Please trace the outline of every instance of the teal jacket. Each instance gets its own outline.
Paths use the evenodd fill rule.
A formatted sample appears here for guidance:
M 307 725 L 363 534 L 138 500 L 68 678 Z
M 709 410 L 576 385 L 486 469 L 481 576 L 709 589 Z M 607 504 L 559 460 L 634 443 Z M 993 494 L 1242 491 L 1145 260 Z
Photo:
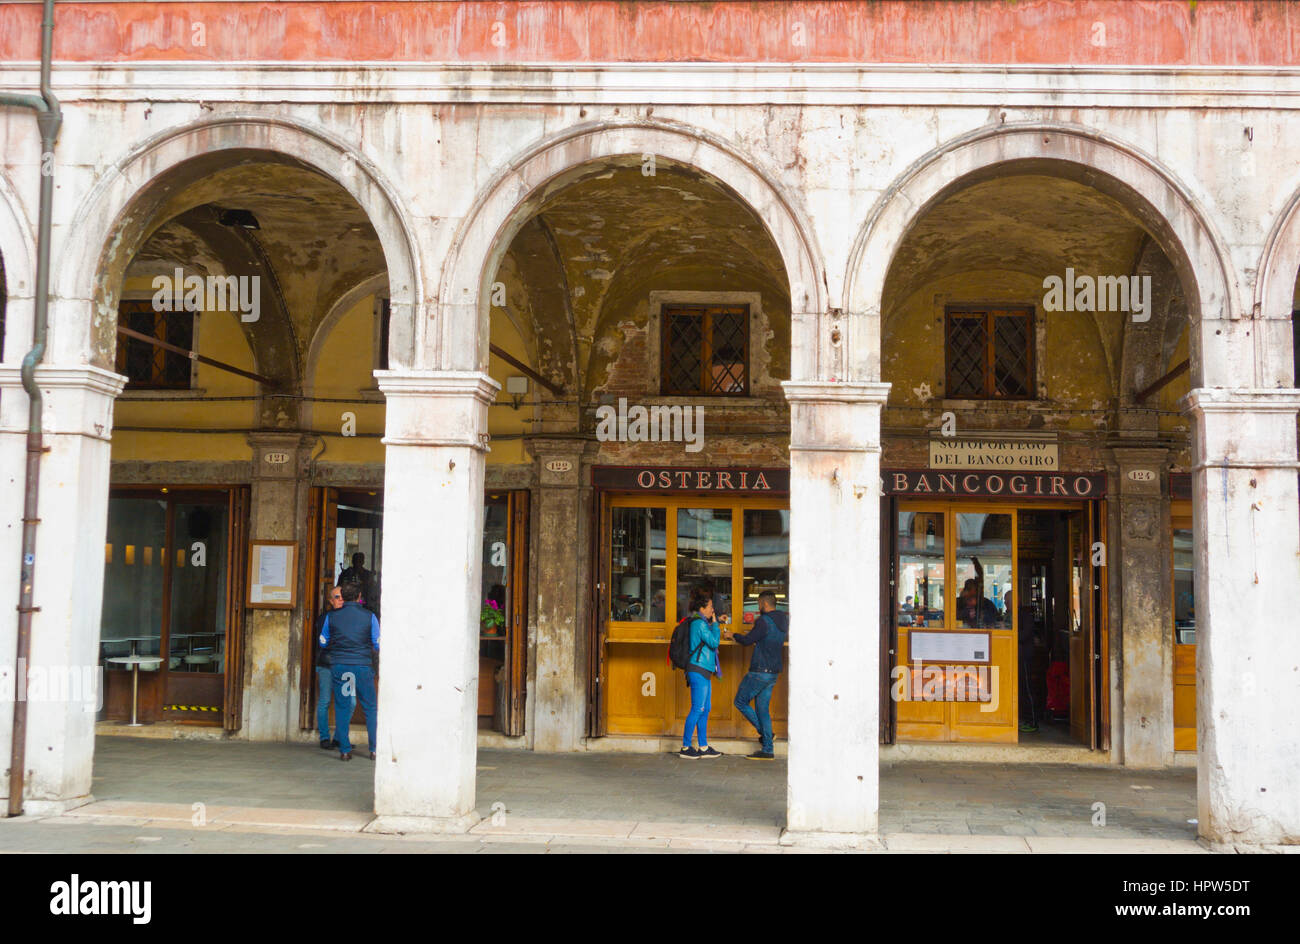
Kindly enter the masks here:
M 698 615 L 691 619 L 689 645 L 692 656 L 686 671 L 706 675 L 721 675 L 717 651 L 721 638 L 719 624 L 715 621 L 708 622 Z

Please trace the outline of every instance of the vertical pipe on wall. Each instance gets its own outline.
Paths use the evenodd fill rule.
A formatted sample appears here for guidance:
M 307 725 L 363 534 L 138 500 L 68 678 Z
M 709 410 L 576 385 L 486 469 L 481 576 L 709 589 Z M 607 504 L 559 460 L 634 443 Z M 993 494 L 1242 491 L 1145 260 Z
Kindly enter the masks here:
M 43 400 L 35 378 L 36 367 L 44 358 L 47 337 L 51 218 L 54 181 L 51 157 L 61 124 L 61 110 L 51 86 L 53 19 L 53 0 L 44 0 L 40 81 L 41 96 L 0 95 L 0 104 L 33 108 L 41 136 L 39 209 L 33 345 L 22 361 L 21 379 L 29 398 L 29 414 L 26 463 L 16 667 L 19 672 L 25 671 L 31 647 L 31 622 L 35 561 L 40 462 L 44 449 L 41 422 Z M 14 707 L 8 806 L 8 816 L 22 815 L 23 801 L 27 715 L 25 699 L 16 697 Z

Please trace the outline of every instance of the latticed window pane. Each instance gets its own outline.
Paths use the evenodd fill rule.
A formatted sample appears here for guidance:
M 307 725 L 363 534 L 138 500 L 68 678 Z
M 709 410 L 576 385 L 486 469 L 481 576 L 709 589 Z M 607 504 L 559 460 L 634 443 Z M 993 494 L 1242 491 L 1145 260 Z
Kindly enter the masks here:
M 1029 320 L 1024 314 L 998 315 L 994 317 L 994 379 L 995 393 L 1000 396 L 1021 397 L 1030 395 L 1029 360 Z
M 664 313 L 668 320 L 667 343 L 664 353 L 666 360 L 666 393 L 700 393 L 703 337 L 703 311 L 693 310 Z
M 712 386 L 709 392 L 717 394 L 744 394 L 746 385 L 747 309 L 725 309 L 714 312 L 712 318 L 712 365 L 711 376 Z
M 189 389 L 191 376 L 191 361 L 184 355 L 165 350 L 135 338 L 119 336 L 116 358 L 116 371 L 128 376 L 128 386 L 173 389 Z M 126 301 L 119 307 L 119 321 L 124 327 L 190 351 L 193 345 L 193 313 L 184 311 L 176 312 L 154 311 L 149 301 Z
M 748 326 L 749 310 L 747 306 L 684 306 L 664 309 L 663 358 L 663 394 L 723 395 L 745 395 L 748 384 Z
M 979 397 L 984 395 L 984 380 L 987 355 L 987 337 L 983 314 L 973 316 L 959 315 L 950 316 L 948 320 L 948 397 Z

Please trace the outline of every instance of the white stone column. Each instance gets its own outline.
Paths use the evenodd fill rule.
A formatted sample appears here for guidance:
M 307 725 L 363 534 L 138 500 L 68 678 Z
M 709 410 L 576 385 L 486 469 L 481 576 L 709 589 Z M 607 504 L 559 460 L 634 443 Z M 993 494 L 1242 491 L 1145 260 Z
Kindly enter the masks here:
M 1300 596 L 1300 507 L 1298 503 L 1296 415 L 1300 407 L 1300 392 L 1293 389 L 1233 390 L 1196 388 L 1184 400 L 1196 423 L 1194 475 L 1198 749 L 1198 831 L 1212 843 L 1254 846 L 1300 843 L 1300 675 L 1300 618 L 1295 613 Z
M 36 379 L 43 395 L 44 454 L 40 461 L 39 519 L 34 564 L 31 657 L 27 667 L 28 703 L 26 744 L 25 813 L 41 815 L 56 813 L 90 802 L 95 715 L 102 692 L 98 656 L 103 584 L 113 403 L 126 379 L 108 370 L 84 366 L 39 366 Z M 29 398 L 22 387 L 18 365 L 0 366 L 0 459 L 8 527 L 4 545 L 0 632 L 0 689 L 7 704 L 0 713 L 0 764 L 5 770 L 0 795 L 7 796 L 13 708 L 9 693 L 16 690 L 16 643 L 19 559 Z
M 383 551 L 384 581 L 375 795 L 376 819 L 368 829 L 381 832 L 459 832 L 474 825 L 477 732 L 477 686 L 487 412 L 500 386 L 483 373 L 468 371 L 376 371 L 381 391 L 387 396 Z
M 789 840 L 851 845 L 871 845 L 878 826 L 879 598 L 880 416 L 890 385 L 882 383 L 791 382 L 783 383 L 791 408 L 791 474 L 789 744 L 787 831 Z

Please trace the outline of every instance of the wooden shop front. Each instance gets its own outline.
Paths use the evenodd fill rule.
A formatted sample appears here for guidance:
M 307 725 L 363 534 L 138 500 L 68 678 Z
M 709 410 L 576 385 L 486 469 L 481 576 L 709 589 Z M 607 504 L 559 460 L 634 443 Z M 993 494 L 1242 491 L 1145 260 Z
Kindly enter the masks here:
M 716 613 L 723 628 L 745 633 L 757 617 L 759 592 L 772 590 L 782 611 L 788 608 L 789 568 L 789 469 L 717 468 L 598 467 L 592 469 L 597 500 L 595 621 L 592 645 L 592 734 L 603 735 L 680 736 L 691 703 L 683 675 L 666 662 L 668 641 L 675 624 L 686 615 L 691 587 L 703 584 L 713 589 Z M 732 703 L 740 680 L 747 671 L 752 650 L 724 640 L 719 651 L 723 677 L 714 680 L 708 731 L 710 738 L 752 737 L 756 734 Z M 786 735 L 787 676 L 784 672 L 774 691 L 770 707 L 777 738 Z

